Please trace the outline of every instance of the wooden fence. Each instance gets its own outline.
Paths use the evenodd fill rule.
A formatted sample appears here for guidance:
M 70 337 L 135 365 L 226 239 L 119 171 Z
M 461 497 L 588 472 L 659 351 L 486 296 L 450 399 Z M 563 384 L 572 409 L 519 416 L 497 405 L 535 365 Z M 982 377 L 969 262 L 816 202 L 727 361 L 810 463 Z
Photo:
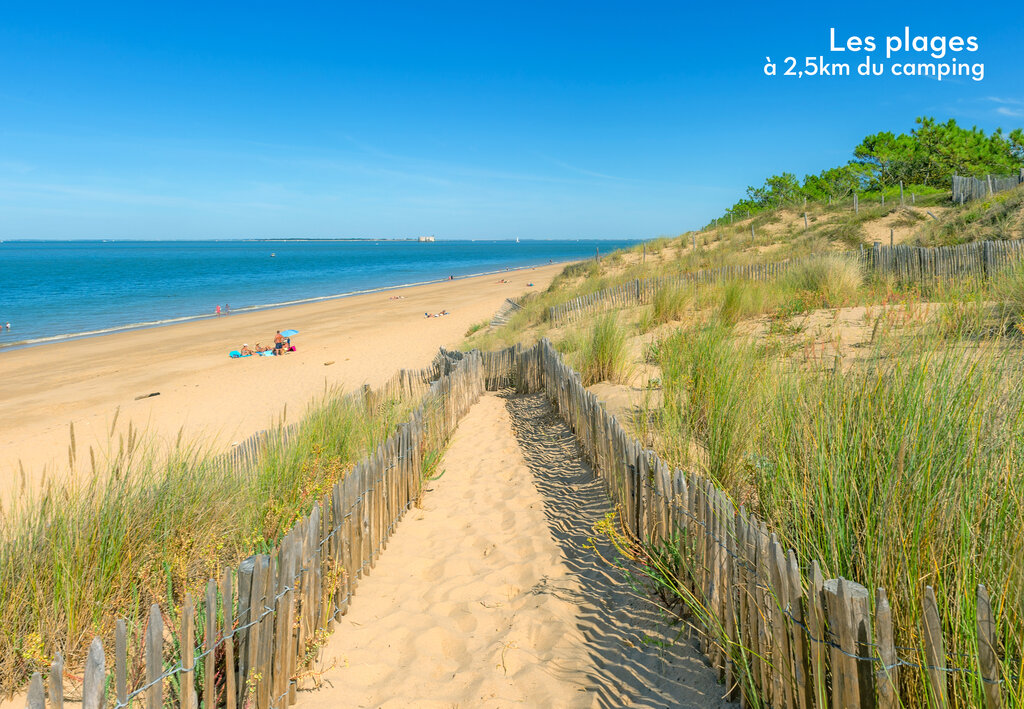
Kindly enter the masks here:
M 906 667 L 926 674 L 930 706 L 949 707 L 948 677 L 954 672 L 975 682 L 987 708 L 1001 707 L 1003 695 L 991 601 L 984 586 L 978 586 L 976 628 L 979 652 L 970 667 L 948 667 L 940 613 L 930 586 L 921 599 L 924 647 L 911 649 L 894 646 L 892 613 L 882 588 L 872 593 L 850 579 L 824 579 L 818 562 L 802 560 L 782 547 L 766 522 L 735 505 L 709 478 L 669 468 L 654 452 L 642 446 L 583 384 L 547 339 L 529 348 L 518 346 L 490 353 L 442 351 L 429 370 L 438 377 L 406 424 L 341 480 L 268 554 L 254 555 L 209 582 L 199 603 L 188 596 L 172 614 L 153 604 L 143 633 L 118 620 L 111 659 L 99 638 L 93 639 L 84 671 L 83 708 L 164 707 L 283 708 L 296 702 L 297 679 L 338 617 L 346 613 L 360 578 L 371 571 L 398 521 L 421 492 L 424 452 L 444 442 L 483 390 L 515 386 L 518 393 L 544 393 L 573 432 L 585 459 L 604 483 L 630 535 L 650 545 L 673 541 L 683 553 L 682 588 L 703 610 L 701 644 L 729 695 L 751 706 L 809 709 L 837 707 L 893 709 L 900 706 L 899 673 Z M 28 708 L 61 707 L 63 702 L 63 663 L 58 656 L 45 684 L 40 672 L 31 677 Z M 128 669 L 142 665 L 145 678 L 129 678 Z
M 1024 240 L 1007 241 L 981 241 L 945 247 L 921 247 L 905 245 L 886 246 L 877 241 L 870 249 L 863 248 L 849 257 L 857 259 L 867 274 L 876 277 L 892 277 L 904 282 L 929 282 L 942 279 L 972 278 L 987 278 L 1024 256 Z M 553 325 L 559 326 L 577 321 L 589 314 L 608 309 L 640 305 L 652 302 L 656 292 L 662 289 L 734 279 L 765 281 L 776 278 L 793 267 L 810 259 L 798 259 L 773 263 L 723 267 L 684 274 L 635 280 L 572 299 L 561 305 L 549 308 L 549 319 Z
M 252 556 L 208 582 L 202 600 L 187 595 L 178 608 L 151 607 L 145 629 L 117 620 L 113 648 L 105 647 L 99 637 L 92 641 L 83 673 L 83 709 L 136 706 L 157 709 L 167 705 L 189 709 L 197 706 L 266 709 L 290 706 L 296 701 L 297 677 L 315 656 L 316 649 L 351 602 L 359 579 L 370 572 L 402 515 L 420 497 L 425 452 L 439 448 L 484 389 L 483 357 L 477 352 L 455 357 L 439 356 L 420 378 L 413 372 L 400 373 L 380 391 L 353 393 L 379 399 L 401 391 L 424 394 L 420 405 L 392 436 L 345 476 L 285 536 L 271 552 Z M 45 685 L 41 673 L 35 673 L 29 683 L 27 706 L 33 709 L 64 706 L 63 661 L 58 654 Z M 269 434 L 263 433 L 232 454 L 236 463 L 254 459 Z M 144 668 L 142 679 L 128 673 L 135 668 Z M 424 377 L 437 375 L 431 383 Z
M 375 408 L 381 401 L 402 400 L 414 400 L 424 396 L 430 391 L 431 383 L 435 381 L 444 373 L 448 373 L 443 356 L 438 355 L 429 367 L 413 370 L 401 369 L 381 386 L 375 390 L 366 385 L 342 398 L 362 402 L 366 407 Z M 240 470 L 253 465 L 263 453 L 268 444 L 273 441 L 279 445 L 286 445 L 298 428 L 294 423 L 271 430 L 258 431 L 233 447 L 231 451 L 222 457 L 222 464 L 234 469 Z
M 954 203 L 962 204 L 966 201 L 988 197 L 997 192 L 1013 189 L 1024 182 L 1024 168 L 1021 168 L 1019 173 L 1015 175 L 988 175 L 983 179 L 953 175 L 952 180 L 952 199 Z
M 1020 259 L 1024 251 L 1024 240 L 972 242 L 948 247 L 917 247 L 906 245 L 884 246 L 877 241 L 869 252 L 865 249 L 863 263 L 870 273 L 882 277 L 892 277 L 905 282 L 927 282 L 944 279 L 987 278 Z
M 765 264 L 730 265 L 688 273 L 634 280 L 572 299 L 558 306 L 552 306 L 549 310 L 549 320 L 555 325 L 561 325 L 578 320 L 593 312 L 611 308 L 628 307 L 651 302 L 655 293 L 659 290 L 693 284 L 702 284 L 735 279 L 762 281 L 773 279 L 789 270 L 793 265 L 801 263 L 803 258 Z
M 893 636 L 893 616 L 883 588 L 870 591 L 853 580 L 823 578 L 819 562 L 803 560 L 781 546 L 767 522 L 735 506 L 727 494 L 706 477 L 671 469 L 653 451 L 645 449 L 601 404 L 546 339 L 517 353 L 517 390 L 523 393 L 544 392 L 574 433 L 584 456 L 604 483 L 632 537 L 654 545 L 672 540 L 683 551 L 682 588 L 704 611 L 701 645 L 730 695 L 747 705 L 792 708 L 893 708 L 906 705 L 899 699 L 900 672 L 910 668 L 927 676 L 928 707 L 950 707 L 948 680 L 953 673 L 970 680 L 987 708 L 1001 707 L 1003 690 L 991 602 L 984 585 L 976 589 L 978 655 L 957 667 L 947 665 L 940 613 L 931 587 L 925 587 L 921 600 L 923 648 L 896 648 Z
M 499 327 L 507 324 L 509 318 L 516 312 L 522 309 L 521 305 L 516 301 L 512 299 L 506 298 L 495 314 L 490 322 L 491 327 Z

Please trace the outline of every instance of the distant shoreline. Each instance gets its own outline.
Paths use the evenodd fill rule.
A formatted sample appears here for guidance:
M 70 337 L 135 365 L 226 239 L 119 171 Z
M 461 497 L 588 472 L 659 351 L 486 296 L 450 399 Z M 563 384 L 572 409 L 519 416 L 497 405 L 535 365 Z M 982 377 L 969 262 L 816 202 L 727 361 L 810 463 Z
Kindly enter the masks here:
M 246 306 L 231 310 L 230 315 L 219 315 L 206 313 L 154 321 L 135 323 L 97 330 L 64 334 L 0 344 L 0 356 L 7 352 L 125 332 L 144 330 L 197 321 L 211 320 L 249 313 L 288 307 L 297 305 L 327 301 L 362 295 L 441 283 L 451 280 L 462 280 L 477 277 L 530 270 L 543 266 L 571 264 L 582 260 L 576 259 L 493 270 L 444 278 L 363 289 L 334 294 L 292 300 L 281 302 Z

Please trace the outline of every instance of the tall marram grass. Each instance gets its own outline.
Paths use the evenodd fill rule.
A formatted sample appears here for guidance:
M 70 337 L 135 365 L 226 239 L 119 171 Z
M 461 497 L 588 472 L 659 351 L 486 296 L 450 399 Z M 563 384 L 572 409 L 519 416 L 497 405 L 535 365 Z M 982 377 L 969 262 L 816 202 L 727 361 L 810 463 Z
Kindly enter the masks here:
M 749 447 L 750 418 L 756 410 L 756 403 L 752 395 L 752 379 L 757 373 L 753 351 L 727 346 L 731 333 L 727 325 L 714 324 L 686 331 L 680 329 L 661 342 L 658 353 L 663 385 L 663 409 L 660 417 L 666 454 L 677 464 L 688 466 L 699 463 L 718 480 L 731 480 L 740 466 L 741 459 Z
M 579 369 L 585 385 L 607 380 L 616 383 L 624 383 L 629 374 L 629 361 L 627 345 L 627 330 L 617 322 L 617 314 L 612 312 L 599 317 L 593 327 L 582 339 L 576 354 Z
M 285 444 L 278 432 L 271 431 L 264 454 L 255 464 L 245 468 L 232 467 L 203 447 L 179 444 L 169 455 L 131 433 L 114 448 L 110 462 L 66 485 L 51 484 L 0 517 L 0 691 L 14 691 L 33 671 L 44 670 L 58 650 L 74 663 L 93 635 L 110 635 L 115 618 L 143 621 L 150 603 L 159 602 L 170 611 L 169 598 L 180 599 L 187 590 L 200 597 L 207 578 L 249 554 L 268 550 L 360 457 L 386 438 L 407 407 L 394 401 L 369 410 L 361 402 L 335 394 L 327 395 L 305 415 Z
M 653 300 L 653 310 L 652 314 L 654 323 L 666 323 L 681 320 L 688 308 L 692 307 L 694 298 L 693 289 L 684 287 L 672 286 L 656 289 Z
M 811 371 L 786 365 L 755 345 L 726 336 L 718 326 L 670 336 L 660 346 L 665 393 L 659 445 L 675 464 L 696 464 L 718 480 L 738 501 L 768 521 L 784 546 L 794 548 L 802 561 L 819 560 L 826 578 L 840 576 L 888 593 L 901 658 L 923 665 L 920 604 L 926 584 L 932 586 L 939 600 L 950 666 L 973 669 L 976 663 L 975 588 L 983 582 L 992 594 L 1008 695 L 1024 701 L 1020 664 L 1024 655 L 1024 618 L 1022 612 L 1024 537 L 1019 530 L 1024 513 L 1024 371 L 1019 346 L 1002 342 L 938 348 L 926 339 L 882 343 L 874 356 L 845 370 Z M 950 674 L 954 706 L 981 705 L 983 686 L 971 675 L 960 672 Z M 906 706 L 928 705 L 923 673 L 903 667 L 900 690 Z
M 797 294 L 808 294 L 814 302 L 808 304 L 812 307 L 838 307 L 846 304 L 854 297 L 865 280 L 861 267 L 853 257 L 836 254 L 829 254 L 810 259 L 795 265 L 786 273 L 781 282 L 781 287 Z

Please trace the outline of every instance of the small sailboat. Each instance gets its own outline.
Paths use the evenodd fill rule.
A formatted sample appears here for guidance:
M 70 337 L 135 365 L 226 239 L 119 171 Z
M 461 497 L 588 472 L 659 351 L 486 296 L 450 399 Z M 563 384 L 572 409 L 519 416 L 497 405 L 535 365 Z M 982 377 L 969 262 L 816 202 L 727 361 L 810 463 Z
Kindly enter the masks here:
M 515 243 L 520 243 L 520 239 L 518 237 L 515 239 Z

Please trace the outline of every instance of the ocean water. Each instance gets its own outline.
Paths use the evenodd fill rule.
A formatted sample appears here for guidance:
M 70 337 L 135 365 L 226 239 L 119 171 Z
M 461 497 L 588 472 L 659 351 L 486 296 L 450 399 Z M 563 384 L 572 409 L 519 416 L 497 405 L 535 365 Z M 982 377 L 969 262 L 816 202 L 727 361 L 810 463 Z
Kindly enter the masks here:
M 176 242 L 130 241 L 0 242 L 0 324 L 11 323 L 11 329 L 0 332 L 0 349 L 213 317 L 217 306 L 229 305 L 232 313 L 329 298 L 408 284 L 424 283 L 520 267 L 576 260 L 637 243 L 633 241 L 529 241 L 517 243 L 506 241 L 442 241 L 425 243 L 400 241 L 182 241 Z

